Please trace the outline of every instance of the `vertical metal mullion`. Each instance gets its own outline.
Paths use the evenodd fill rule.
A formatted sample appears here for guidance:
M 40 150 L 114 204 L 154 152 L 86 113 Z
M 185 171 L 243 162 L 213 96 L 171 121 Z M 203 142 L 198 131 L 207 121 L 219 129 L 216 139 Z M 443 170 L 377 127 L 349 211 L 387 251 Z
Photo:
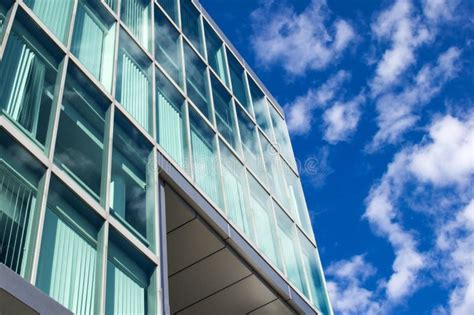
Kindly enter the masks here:
M 109 184 L 111 180 L 112 157 L 113 147 L 113 136 L 114 124 L 115 108 L 113 102 L 107 111 L 106 115 L 105 126 L 104 144 L 103 159 L 102 167 L 101 198 L 101 204 L 107 212 L 110 207 L 110 193 Z
M 154 138 L 157 143 L 158 139 L 158 133 L 156 116 L 157 110 L 156 87 L 156 68 L 154 62 L 151 63 L 152 71 L 151 69 L 152 75 L 151 81 L 152 83 L 151 89 L 152 105 L 152 134 L 153 140 Z M 155 8 L 156 8 L 153 0 L 151 0 L 151 26 L 152 24 L 151 31 L 151 50 L 152 60 L 155 60 L 155 46 L 156 48 L 155 41 Z M 156 158 L 155 161 L 156 163 Z
M 160 247 L 161 279 L 160 283 L 161 287 L 162 314 L 166 315 L 170 315 L 169 295 L 168 278 L 167 251 L 167 241 L 166 218 L 166 201 L 165 184 L 163 180 L 159 179 L 158 185 L 159 191 L 158 197 L 159 199 L 159 213 L 160 225 L 159 223 L 160 231 Z
M 187 150 L 187 156 L 188 160 L 185 166 L 186 167 L 188 168 L 190 177 L 194 180 L 194 173 L 193 156 L 191 138 L 191 128 L 190 113 L 189 104 L 187 100 L 185 102 L 185 112 L 184 119 L 186 128 L 185 130 L 186 136 L 185 143 Z
M 242 140 L 241 136 L 240 131 L 239 121 L 237 113 L 237 105 L 233 96 L 232 97 L 231 101 L 232 103 L 232 109 L 235 122 L 235 129 L 236 133 L 235 137 L 237 138 L 236 140 L 236 144 L 237 146 L 236 151 L 240 156 L 245 165 L 245 159 L 242 144 Z
M 210 121 L 215 128 L 217 129 L 215 109 L 214 103 L 213 90 L 211 79 L 211 72 L 208 66 L 204 65 L 206 66 L 205 70 L 206 74 L 207 87 L 206 92 L 208 96 L 209 106 L 211 117 Z
M 120 36 L 121 30 L 120 23 L 117 19 L 115 22 L 115 26 L 116 30 L 115 32 L 114 51 L 114 58 L 112 68 L 112 82 L 111 93 L 114 98 L 117 99 L 116 92 L 116 84 L 118 76 L 118 68 L 119 50 L 119 46 Z M 118 11 L 120 8 L 120 0 L 117 0 L 119 4 Z
M 217 205 L 222 208 L 222 206 L 225 214 L 227 209 L 226 206 L 226 200 L 224 192 L 223 170 L 222 169 L 222 158 L 220 153 L 221 153 L 220 149 L 221 141 L 217 133 L 216 133 L 214 137 L 215 146 L 217 155 L 216 157 L 217 159 L 217 175 L 219 179 L 218 181 L 219 187 L 220 188 L 218 192 L 219 196 L 222 201 L 222 205 Z M 210 171 L 212 170 L 207 170 Z
M 32 214 L 30 239 L 28 241 L 29 247 L 26 251 L 26 260 L 24 278 L 32 284 L 35 285 L 38 271 L 38 265 L 42 236 L 47 205 L 47 197 L 49 192 L 51 176 L 51 168 L 48 168 L 40 181 L 37 195 L 39 196 L 36 208 Z
M 106 291 L 107 271 L 108 248 L 109 230 L 109 223 L 107 219 L 103 224 L 98 234 L 97 251 L 97 257 L 96 266 L 97 270 L 95 280 L 95 291 L 96 297 L 94 305 L 94 314 L 105 314 Z
M 247 71 L 244 66 L 241 65 L 243 69 L 243 80 L 246 98 L 247 98 L 247 102 L 250 107 L 249 113 L 251 117 L 252 118 L 256 121 L 255 111 L 254 109 L 253 102 L 250 91 L 250 87 L 248 79 L 248 75 Z M 245 108 L 245 104 L 241 104 L 244 105 Z
M 5 22 L 7 22 L 3 24 L 3 34 L 0 34 L 0 61 L 3 57 L 3 55 L 7 42 L 7 41 L 11 32 L 14 20 L 18 7 L 18 2 L 15 2 L 8 12 L 8 13 L 5 17 Z
M 77 11 L 78 3 L 79 0 L 75 0 L 73 6 L 72 12 L 70 13 L 71 17 L 69 24 L 69 28 L 67 38 L 66 46 L 69 52 L 71 47 L 72 41 L 72 37 L 75 21 Z
M 227 45 L 226 45 L 223 43 L 222 45 L 224 49 L 223 50 L 224 54 L 224 58 L 225 66 L 224 64 L 225 69 L 224 69 L 225 71 L 227 87 L 228 87 L 231 92 L 232 90 L 230 74 L 230 69 L 228 61 L 227 52 Z M 233 92 L 232 93 L 233 95 Z

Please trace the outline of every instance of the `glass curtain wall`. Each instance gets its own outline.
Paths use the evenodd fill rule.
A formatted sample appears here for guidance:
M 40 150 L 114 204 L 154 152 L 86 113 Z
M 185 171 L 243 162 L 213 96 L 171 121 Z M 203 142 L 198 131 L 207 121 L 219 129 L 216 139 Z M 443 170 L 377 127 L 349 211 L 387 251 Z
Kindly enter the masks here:
M 178 15 L 179 13 L 177 0 L 159 0 L 157 1 L 163 9 L 171 18 L 175 23 L 177 25 L 179 25 L 179 20 Z
M 287 127 L 285 122 L 283 118 L 278 114 L 276 109 L 272 106 L 268 106 L 270 107 L 270 112 L 274 133 L 276 141 L 279 147 L 279 151 L 283 156 L 290 164 L 292 167 L 296 168 L 296 164 L 293 152 Z
M 190 41 L 194 48 L 204 57 L 204 48 L 202 36 L 201 34 L 202 30 L 201 25 L 200 16 L 198 11 L 192 3 L 191 0 L 180 0 L 181 10 L 181 16 L 182 28 L 183 32 Z
M 330 314 L 330 305 L 325 286 L 324 277 L 318 253 L 316 249 L 307 238 L 300 233 L 298 233 L 302 251 L 302 260 L 304 269 L 307 275 L 310 301 L 324 314 Z
M 204 63 L 194 51 L 186 44 L 184 46 L 184 50 L 186 73 L 186 81 L 187 93 L 189 97 L 205 117 L 210 118 L 209 92 L 207 74 L 206 67 Z
M 171 157 L 184 169 L 186 169 L 185 158 L 187 155 L 185 149 L 185 138 L 186 138 L 184 118 L 184 98 L 168 79 L 157 69 L 156 85 L 157 119 L 157 124 L 158 142 Z
M 151 8 L 149 0 L 121 0 L 121 19 L 129 29 L 133 35 L 137 38 L 139 43 L 147 49 L 150 49 L 151 37 Z
M 247 110 L 250 115 L 254 115 L 251 104 L 248 99 L 246 89 L 245 77 L 245 73 L 243 68 L 237 60 L 232 54 L 228 54 L 227 57 L 228 58 L 230 75 L 232 90 L 234 95 L 242 106 Z
M 84 77 L 79 75 L 75 77 L 72 74 L 72 68 L 70 68 L 66 81 L 64 96 L 62 102 L 55 153 L 55 162 L 59 166 L 90 193 L 90 194 L 99 201 L 101 192 L 101 180 L 102 178 L 105 129 L 105 113 L 109 105 L 108 101 L 97 91 L 92 87 L 95 86 Z
M 25 3 L 38 17 L 48 28 L 56 36 L 64 43 L 66 43 L 68 33 L 69 29 L 72 11 L 74 4 L 74 0 L 24 0 Z
M 4 131 L 0 131 L 0 247 L 0 263 L 2 263 L 17 273 L 23 276 L 25 275 L 26 257 L 29 251 L 31 223 L 35 209 L 37 205 L 37 189 L 44 170 L 34 158 L 18 144 L 11 139 Z M 18 159 L 19 155 L 23 158 Z
M 251 174 L 248 174 L 250 197 L 250 204 L 255 222 L 255 241 L 257 246 L 263 253 L 266 256 L 277 266 L 281 269 L 281 262 L 278 243 L 278 238 L 276 232 L 276 226 L 273 213 L 272 202 L 270 196 Z
M 196 183 L 218 206 L 222 207 L 220 175 L 216 166 L 218 163 L 217 154 L 215 148 L 215 135 L 212 130 L 199 115 L 191 107 L 189 111 L 190 121 L 191 149 L 192 155 L 193 178 Z
M 219 77 L 223 81 L 225 85 L 229 86 L 228 77 L 227 78 L 228 72 L 226 62 L 225 52 L 225 48 L 223 43 L 207 23 L 206 22 L 205 30 L 206 44 L 208 60 L 209 64 Z
M 216 120 L 217 128 L 219 132 L 231 146 L 235 149 L 237 148 L 237 136 L 235 118 L 233 106 L 232 99 L 231 95 L 227 92 L 223 85 L 212 75 L 212 93 L 213 97 Z
M 93 75 L 97 79 L 106 87 L 107 91 L 111 91 L 114 54 L 115 40 L 115 32 L 116 28 L 113 20 L 103 8 L 101 5 L 96 3 L 92 4 L 89 1 L 81 0 L 78 4 L 73 35 L 71 51 Z
M 222 167 L 222 174 L 223 188 L 226 206 L 225 208 L 227 217 L 245 234 L 252 237 L 252 219 L 251 215 L 248 211 L 248 207 L 246 201 L 246 191 L 245 168 L 222 141 L 220 144 L 220 148 Z
M 152 147 L 145 138 L 116 112 L 113 140 L 112 165 L 112 170 L 110 186 L 111 202 L 110 206 L 112 214 L 143 242 L 148 246 L 152 238 L 152 234 L 151 225 L 153 221 L 153 199 L 146 196 L 153 193 L 153 185 L 150 181 L 149 176 L 153 169 L 148 161 L 151 155 Z
M 93 210 L 88 209 L 84 204 L 57 180 L 53 180 L 44 223 L 38 270 L 37 286 L 43 291 L 76 314 L 94 314 L 94 305 L 96 298 L 96 275 L 98 267 L 97 252 L 97 238 L 99 226 L 93 223 L 86 214 L 92 214 Z
M 249 78 L 249 86 L 250 94 L 257 122 L 264 132 L 268 136 L 272 139 L 273 135 L 271 127 L 271 120 L 266 101 L 264 93 L 260 89 L 253 80 Z
M 131 41 L 126 34 L 122 30 L 120 42 L 118 69 L 117 86 L 117 99 L 121 104 L 143 128 L 149 132 L 151 131 L 151 82 L 149 72 L 149 68 L 151 63 L 143 52 Z
M 55 84 L 57 73 L 57 64 L 49 57 L 47 52 L 28 35 L 23 30 L 19 25 L 15 25 L 12 32 L 9 37 L 0 67 L 0 110 L 11 119 L 17 123 L 25 133 L 42 145 L 45 144 L 53 98 Z
M 0 3 L 0 36 L 2 33 L 4 23 L 5 25 L 6 14 L 6 10 L 3 5 L 3 4 Z
M 147 274 L 135 260 L 139 254 L 135 255 L 124 251 L 123 246 L 109 240 L 109 246 L 107 266 L 106 307 L 106 315 L 135 314 L 148 314 L 147 291 L 149 283 L 149 278 Z
M 158 62 L 179 86 L 183 87 L 182 70 L 182 65 L 181 42 L 178 31 L 175 28 L 161 12 L 157 10 L 155 12 L 155 57 Z
M 280 163 L 280 156 L 276 148 L 274 148 L 266 137 L 259 131 L 259 136 L 262 147 L 262 150 L 264 158 L 266 173 L 269 183 L 270 188 L 273 194 L 279 201 L 286 200 L 286 198 L 284 179 Z

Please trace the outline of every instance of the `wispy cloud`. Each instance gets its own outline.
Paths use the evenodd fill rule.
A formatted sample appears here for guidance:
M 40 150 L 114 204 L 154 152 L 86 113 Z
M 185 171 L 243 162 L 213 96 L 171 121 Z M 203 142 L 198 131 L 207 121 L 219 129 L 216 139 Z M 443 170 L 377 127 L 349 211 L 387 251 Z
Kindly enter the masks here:
M 326 67 L 337 59 L 355 38 L 355 31 L 348 21 L 341 19 L 331 19 L 331 14 L 324 0 L 312 0 L 308 6 L 299 14 L 287 1 L 276 1 L 268 0 L 262 2 L 262 6 L 252 13 L 252 23 L 254 31 L 252 43 L 258 61 L 265 65 L 281 64 L 286 71 L 293 75 L 303 75 L 309 70 L 319 70 Z
M 427 104 L 436 96 L 437 96 L 447 82 L 455 76 L 459 68 L 459 61 L 461 54 L 461 50 L 455 47 L 451 47 L 439 56 L 436 64 L 428 64 L 422 67 L 414 77 L 411 82 L 406 84 L 401 90 L 397 92 L 393 91 L 385 93 L 376 99 L 377 122 L 378 130 L 371 143 L 368 147 L 369 151 L 374 151 L 384 144 L 389 143 L 393 144 L 400 140 L 401 136 L 418 121 L 420 109 Z
M 350 74 L 346 71 L 340 70 L 317 88 L 310 88 L 305 95 L 297 97 L 294 101 L 285 105 L 285 109 L 287 113 L 287 124 L 291 133 L 301 135 L 306 134 L 311 131 L 314 113 L 316 109 L 326 107 L 330 102 L 334 100 L 341 90 L 345 82 L 350 79 Z

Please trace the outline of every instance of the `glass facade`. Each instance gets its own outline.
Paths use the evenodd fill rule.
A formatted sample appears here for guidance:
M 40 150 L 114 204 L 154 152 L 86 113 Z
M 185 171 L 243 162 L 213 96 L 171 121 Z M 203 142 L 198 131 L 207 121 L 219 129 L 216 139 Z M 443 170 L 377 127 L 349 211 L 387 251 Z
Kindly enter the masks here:
M 76 313 L 87 314 L 97 312 L 97 299 L 106 299 L 102 311 L 108 314 L 135 313 L 153 313 L 151 305 L 158 305 L 156 290 L 151 290 L 151 278 L 159 262 L 147 259 L 159 256 L 160 246 L 157 227 L 160 198 L 158 192 L 158 158 L 164 154 L 178 170 L 218 211 L 304 299 L 325 314 L 332 314 L 309 215 L 287 127 L 281 110 L 251 71 L 196 2 L 189 0 L 44 0 L 0 1 L 0 34 L 8 23 L 13 25 L 0 51 L 0 121 L 9 128 L 0 127 L 0 233 L 0 261 L 38 286 L 45 292 Z M 18 2 L 17 9 L 8 14 L 9 4 Z M 137 253 L 148 257 L 144 263 Z M 107 235 L 109 230 L 121 237 Z M 103 272 L 103 283 L 97 282 Z

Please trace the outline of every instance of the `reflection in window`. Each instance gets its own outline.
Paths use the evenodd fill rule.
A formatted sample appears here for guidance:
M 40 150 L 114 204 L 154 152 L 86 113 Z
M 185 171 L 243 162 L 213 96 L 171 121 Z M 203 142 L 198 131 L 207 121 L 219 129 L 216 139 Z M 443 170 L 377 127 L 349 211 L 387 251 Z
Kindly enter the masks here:
M 271 121 L 267 106 L 267 102 L 263 93 L 255 83 L 252 79 L 249 79 L 249 83 L 250 93 L 257 122 L 259 125 L 269 137 L 273 137 L 271 130 Z
M 177 0 L 158 0 L 158 2 L 165 11 L 177 25 L 179 24 L 178 21 L 178 7 Z
M 31 43 L 27 38 L 13 31 L 9 38 L 3 58 L 0 65 L 0 109 L 13 120 L 19 124 L 26 133 L 40 143 L 44 145 L 46 140 L 49 118 L 52 105 L 55 81 L 57 72 L 56 68 L 52 66 L 51 62 L 44 57 L 46 53 L 40 53 Z
M 163 14 L 156 10 L 155 19 L 155 38 L 156 50 L 155 48 L 156 59 L 159 63 L 173 79 L 178 85 L 182 86 L 182 70 L 181 45 L 178 31 L 176 30 Z
M 325 285 L 323 273 L 318 253 L 315 247 L 299 232 L 299 240 L 301 245 L 303 266 L 307 275 L 309 290 L 309 297 L 313 304 L 324 314 L 330 314 L 330 306 Z
M 229 143 L 235 150 L 236 146 L 236 136 L 234 114 L 231 96 L 228 93 L 218 80 L 217 81 L 213 76 L 212 81 L 212 92 L 214 104 L 216 119 L 217 128 L 220 133 Z
M 264 135 L 259 131 L 259 136 L 262 146 L 262 150 L 264 158 L 266 170 L 266 174 L 268 178 L 271 190 L 274 196 L 280 200 L 285 200 L 286 196 L 285 189 L 284 180 L 280 163 L 280 157 L 277 151 L 270 143 Z
M 66 43 L 66 38 L 68 34 L 71 15 L 74 3 L 74 0 L 25 0 L 25 4 L 30 8 L 49 29 L 52 33 L 58 37 L 63 43 Z
M 214 147 L 214 133 L 204 122 L 200 116 L 190 108 L 190 126 L 191 136 L 192 158 L 194 172 L 193 173 L 193 177 L 196 183 L 218 206 L 222 207 L 220 195 L 220 181 L 218 172 L 216 166 L 218 162 Z
M 6 11 L 1 3 L 0 4 L 0 35 L 1 35 L 3 28 L 4 22 L 5 24 L 6 15 Z
M 82 88 L 77 82 L 85 82 L 85 86 L 90 87 L 93 85 L 89 82 L 85 81 L 85 78 L 79 77 L 79 81 L 74 80 L 70 74 L 67 79 L 62 103 L 55 154 L 55 161 L 62 168 L 74 179 L 93 195 L 96 199 L 100 198 L 103 153 L 104 147 L 103 141 L 104 137 L 104 129 L 105 111 L 107 107 L 106 101 L 102 99 L 98 99 L 98 95 Z
M 208 88 L 206 69 L 205 65 L 189 46 L 185 44 L 184 49 L 186 64 L 186 78 L 187 94 L 204 116 L 209 117 L 209 113 Z
M 222 167 L 223 190 L 226 201 L 226 213 L 229 219 L 247 235 L 251 236 L 251 228 L 250 226 L 251 218 L 250 214 L 246 212 L 245 199 L 246 186 L 245 179 L 245 171 L 244 167 L 225 145 L 226 144 L 221 143 L 220 148 L 221 151 Z
M 85 215 L 90 210 L 84 205 L 69 191 L 62 187 L 54 187 L 60 185 L 53 185 L 52 189 L 48 198 L 48 207 L 45 218 L 38 269 L 38 276 L 36 285 L 43 291 L 76 314 L 90 314 L 94 313 L 97 264 L 97 243 L 98 227 L 92 224 Z
M 272 208 L 272 202 L 270 197 L 259 183 L 254 178 L 251 174 L 248 174 L 250 195 L 250 203 L 255 221 L 256 240 L 257 246 L 275 265 L 281 267 L 278 250 L 278 245 L 276 229 Z
M 150 49 L 149 44 L 151 41 L 151 17 L 150 0 L 122 0 L 121 11 L 121 17 L 126 26 L 130 29 L 131 32 L 146 49 Z
M 242 147 L 245 161 L 252 171 L 254 171 L 261 180 L 265 180 L 265 176 L 264 165 L 262 158 L 261 152 L 257 135 L 256 126 L 244 112 L 238 108 L 237 110 Z
M 200 16 L 198 11 L 191 2 L 191 0 L 181 0 L 181 14 L 182 28 L 183 32 L 190 41 L 194 48 L 200 52 L 204 57 L 204 52 L 201 33 L 201 27 Z
M 152 148 L 145 140 L 141 134 L 125 122 L 125 118 L 120 116 L 116 120 L 114 127 L 112 163 L 112 173 L 110 186 L 111 202 L 110 207 L 113 214 L 137 236 L 143 240 L 148 239 L 152 232 L 146 225 L 153 220 L 147 216 L 152 215 L 152 211 L 147 211 L 147 207 L 152 207 L 152 205 L 147 204 L 147 188 L 151 184 L 147 184 L 147 172 L 148 159 Z M 148 190 L 150 194 L 153 190 Z
M 297 241 L 295 233 L 295 227 L 291 220 L 279 206 L 274 203 L 277 218 L 278 234 L 279 239 L 282 250 L 282 255 L 285 273 L 288 278 L 301 292 L 305 293 L 303 286 L 303 276 L 302 265 L 300 259 L 300 255 L 296 246 L 297 245 Z
M 110 241 L 109 246 L 107 266 L 106 306 L 106 314 L 147 314 L 147 291 L 149 283 L 149 277 L 147 274 L 135 260 L 140 255 L 137 253 L 128 253 L 124 251 L 124 246 L 120 244 Z
M 217 36 L 208 24 L 206 22 L 206 45 L 208 57 L 208 61 L 210 65 L 215 71 L 218 75 L 221 80 L 228 86 L 227 74 L 227 70 L 225 58 L 225 53 L 224 46 L 221 40 Z
M 83 1 L 79 1 L 78 7 L 75 20 L 75 24 L 71 50 L 91 73 L 110 91 L 112 82 L 113 55 L 115 38 L 115 23 L 108 23 L 96 13 L 100 7 L 95 7 L 91 8 Z
M 238 100 L 247 110 L 253 116 L 253 112 L 251 108 L 251 105 L 247 98 L 244 75 L 244 70 L 242 67 L 232 54 L 228 54 L 228 58 L 230 75 L 232 85 L 232 89 L 235 96 Z
M 284 176 L 286 182 L 287 188 L 287 196 L 288 200 L 287 203 L 288 209 L 295 217 L 297 221 L 302 227 L 305 232 L 312 236 L 312 229 L 308 211 L 306 204 L 304 195 L 300 180 L 296 175 L 285 162 L 282 161 Z
M 117 12 L 118 4 L 118 0 L 105 0 L 105 3 L 115 12 Z
M 150 81 L 148 73 L 148 60 L 134 44 L 130 40 L 126 38 L 125 34 L 121 34 L 125 37 L 120 41 L 124 44 L 119 51 L 118 75 L 117 82 L 117 99 L 121 104 L 133 117 L 140 125 L 148 131 L 151 130 L 150 122 L 151 104 L 151 98 L 149 94 L 151 90 Z M 127 48 L 126 44 L 131 44 Z
M 20 275 L 25 276 L 25 269 L 28 250 L 29 237 L 28 237 L 34 210 L 37 203 L 37 189 L 40 178 L 44 171 L 30 154 L 18 144 L 14 142 L 2 131 L 0 134 L 0 232 L 0 263 L 2 263 Z
M 278 114 L 276 109 L 272 106 L 268 106 L 270 107 L 270 111 L 272 123 L 276 141 L 278 145 L 280 152 L 283 156 L 292 166 L 296 168 L 296 164 L 292 148 L 288 131 L 286 124 L 283 118 Z
M 157 94 L 156 98 L 157 102 L 157 122 L 158 142 L 171 156 L 181 167 L 185 168 L 185 149 L 184 145 L 185 133 L 185 128 L 183 118 L 183 107 L 184 99 L 178 91 L 158 69 L 157 74 L 156 90 Z

